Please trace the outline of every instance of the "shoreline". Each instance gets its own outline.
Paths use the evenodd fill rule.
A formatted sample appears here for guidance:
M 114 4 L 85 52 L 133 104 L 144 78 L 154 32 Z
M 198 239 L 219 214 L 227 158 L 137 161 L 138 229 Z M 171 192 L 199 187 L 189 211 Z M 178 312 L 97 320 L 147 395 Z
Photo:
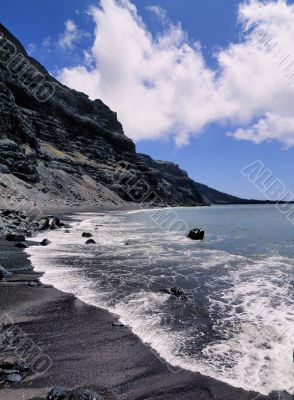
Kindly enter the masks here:
M 32 400 L 45 399 L 51 387 L 63 386 L 70 390 L 79 387 L 94 388 L 103 394 L 105 399 L 126 399 L 130 400 L 149 399 L 210 399 L 227 400 L 231 399 L 252 400 L 258 396 L 258 399 L 269 399 L 269 396 L 259 396 L 255 393 L 236 388 L 212 378 L 178 368 L 173 372 L 175 368 L 169 365 L 147 345 L 142 342 L 129 328 L 117 325 L 118 317 L 104 309 L 89 305 L 77 299 L 74 295 L 62 292 L 48 285 L 30 287 L 27 282 L 37 282 L 42 275 L 34 271 L 28 255 L 23 251 L 15 248 L 12 244 L 2 240 L 0 244 L 0 263 L 15 273 L 12 279 L 0 284 L 0 308 L 3 314 L 9 314 L 16 325 L 20 327 L 52 360 L 52 368 L 44 375 L 28 375 L 19 383 L 0 389 L 0 400 L 13 400 L 17 399 Z M 62 214 L 63 220 L 69 220 L 71 210 L 66 214 Z M 105 208 L 94 211 L 106 212 Z

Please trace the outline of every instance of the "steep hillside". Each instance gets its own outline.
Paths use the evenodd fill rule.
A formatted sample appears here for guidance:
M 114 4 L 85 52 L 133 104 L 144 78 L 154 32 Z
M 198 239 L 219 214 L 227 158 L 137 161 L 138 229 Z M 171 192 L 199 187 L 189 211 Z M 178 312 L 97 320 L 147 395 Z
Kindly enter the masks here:
M 107 203 L 140 202 L 156 205 L 187 206 L 205 205 L 213 203 L 242 203 L 246 201 L 215 191 L 190 179 L 186 173 L 173 163 L 152 160 L 148 155 L 136 154 L 135 145 L 125 134 L 116 114 L 100 100 L 90 101 L 88 96 L 68 88 L 58 82 L 35 60 L 29 57 L 20 42 L 0 24 L 0 182 L 3 198 L 20 201 L 24 199 L 53 202 L 62 199 L 68 204 L 78 204 L 83 201 L 95 205 L 102 205 Z

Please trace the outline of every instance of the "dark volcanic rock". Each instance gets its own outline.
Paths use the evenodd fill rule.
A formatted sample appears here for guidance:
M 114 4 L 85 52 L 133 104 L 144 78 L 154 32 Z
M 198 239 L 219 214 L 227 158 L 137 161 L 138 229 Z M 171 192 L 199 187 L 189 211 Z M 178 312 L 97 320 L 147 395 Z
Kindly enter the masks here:
M 13 241 L 22 242 L 26 240 L 24 235 L 22 234 L 15 233 L 11 233 L 7 235 L 6 238 L 7 241 Z
M 0 237 L 5 238 L 9 241 L 14 242 L 18 242 L 14 247 L 21 248 L 25 248 L 28 246 L 23 242 L 26 240 L 26 236 L 30 237 L 37 233 L 41 230 L 49 230 L 58 229 L 66 226 L 57 217 L 53 216 L 37 218 L 28 217 L 26 214 L 11 210 L 0 210 Z M 45 246 L 51 243 L 46 238 L 39 244 Z
M 65 226 L 64 225 L 63 222 L 62 224 L 58 217 L 53 216 L 49 216 L 41 219 L 38 224 L 39 224 L 40 231 L 41 230 L 55 230 Z
M 24 363 L 13 358 L 9 358 L 0 364 L 0 369 L 5 371 L 6 374 L 12 374 L 14 370 L 15 371 L 20 372 L 25 372 L 30 370 L 29 366 Z
M 22 249 L 29 248 L 27 247 L 29 246 L 24 243 L 20 243 L 22 242 L 15 244 L 15 247 L 18 248 Z
M 212 203 L 242 203 L 242 200 L 213 190 L 190 179 L 185 171 L 181 170 L 178 165 L 163 161 L 155 161 L 145 155 L 136 153 L 135 145 L 125 134 L 116 114 L 99 99 L 92 101 L 84 94 L 68 88 L 51 77 L 46 69 L 35 60 L 29 57 L 24 48 L 19 42 L 4 26 L 0 24 L 0 40 L 2 44 L 9 41 L 23 57 L 24 65 L 29 67 L 20 74 L 13 74 L 4 64 L 0 66 L 0 175 L 8 173 L 31 185 L 31 191 L 35 188 L 44 196 L 67 197 L 68 200 L 77 201 L 88 200 L 90 190 L 94 199 L 100 198 L 101 192 L 122 202 L 128 201 L 159 206 L 174 206 L 183 205 L 187 206 L 206 205 Z M 35 91 L 37 83 L 33 73 L 42 77 L 52 89 L 52 96 L 45 101 L 40 101 Z M 13 184 L 8 183 L 8 191 Z M 24 66 L 18 65 L 18 71 Z
M 46 246 L 50 244 L 51 242 L 47 239 L 43 239 L 40 243 L 41 246 Z
M 8 240 L 14 241 L 14 239 L 11 234 L 14 233 L 20 234 L 23 239 L 24 232 L 28 237 L 30 233 L 29 229 L 31 222 L 27 215 L 23 213 L 18 211 L 5 209 L 6 210 L 0 210 L 0 236 L 8 236 Z M 21 241 L 23 240 L 17 240 L 17 237 L 15 241 Z M 1 184 L 1 179 L 0 182 Z
M 95 240 L 91 239 L 88 240 L 84 243 L 88 245 L 89 244 L 96 244 Z
M 83 232 L 82 234 L 82 238 L 83 237 L 89 238 L 93 236 L 91 233 Z
M 205 232 L 202 230 L 198 229 L 195 229 L 191 230 L 187 236 L 189 238 L 192 240 L 203 240 L 204 238 Z

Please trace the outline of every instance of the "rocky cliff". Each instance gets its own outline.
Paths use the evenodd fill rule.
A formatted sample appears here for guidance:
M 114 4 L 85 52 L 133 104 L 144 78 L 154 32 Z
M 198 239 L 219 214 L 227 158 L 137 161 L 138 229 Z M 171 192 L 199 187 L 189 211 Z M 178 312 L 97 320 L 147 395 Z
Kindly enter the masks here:
M 56 202 L 62 199 L 68 204 L 78 205 L 81 201 L 96 205 L 102 205 L 106 203 L 140 202 L 155 205 L 188 206 L 205 205 L 215 203 L 243 203 L 247 201 L 215 191 L 190 179 L 186 173 L 173 163 L 153 160 L 148 156 L 136 153 L 135 145 L 125 134 L 115 112 L 111 111 L 101 100 L 91 101 L 88 96 L 66 87 L 57 81 L 35 60 L 30 58 L 21 43 L 0 23 L 0 184 L 2 198 L 8 199 L 13 202 L 23 200 Z

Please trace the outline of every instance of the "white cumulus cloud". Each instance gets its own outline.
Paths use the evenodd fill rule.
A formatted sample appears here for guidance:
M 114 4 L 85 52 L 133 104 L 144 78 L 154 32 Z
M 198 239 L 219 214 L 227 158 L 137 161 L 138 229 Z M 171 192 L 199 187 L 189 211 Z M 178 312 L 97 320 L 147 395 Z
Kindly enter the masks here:
M 149 9 L 165 19 L 164 30 L 153 37 L 138 14 L 136 7 L 128 0 L 101 0 L 100 5 L 91 9 L 91 15 L 96 25 L 95 38 L 91 50 L 84 53 L 90 61 L 72 68 L 64 68 L 58 76 L 61 81 L 71 87 L 87 93 L 92 99 L 100 98 L 117 112 L 124 126 L 126 134 L 136 140 L 172 137 L 178 145 L 187 144 L 191 135 L 198 135 L 211 123 L 226 124 L 231 136 L 241 140 L 251 140 L 257 143 L 268 140 L 278 140 L 287 146 L 294 145 L 294 45 L 293 41 L 294 29 L 294 6 L 282 0 L 265 2 L 257 0 L 245 1 L 239 8 L 238 19 L 242 30 L 240 41 L 218 51 L 215 55 L 217 68 L 208 68 L 200 43 L 191 41 L 180 25 L 171 25 L 162 9 L 154 6 Z
M 66 50 L 72 50 L 80 39 L 85 36 L 89 35 L 84 32 L 80 30 L 79 30 L 76 24 L 73 20 L 69 19 L 65 22 L 65 29 L 63 33 L 59 36 L 58 45 L 61 49 Z

